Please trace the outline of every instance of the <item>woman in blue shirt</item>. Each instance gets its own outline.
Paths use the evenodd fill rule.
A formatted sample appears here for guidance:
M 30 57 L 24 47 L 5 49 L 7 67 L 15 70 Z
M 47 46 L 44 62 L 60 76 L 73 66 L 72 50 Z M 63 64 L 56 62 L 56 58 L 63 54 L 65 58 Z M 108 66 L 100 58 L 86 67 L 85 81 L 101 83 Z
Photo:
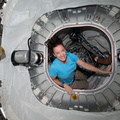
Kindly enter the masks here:
M 102 70 L 91 65 L 85 62 L 80 59 L 75 55 L 71 53 L 67 52 L 66 51 L 66 50 L 63 44 L 60 40 L 58 40 L 59 38 L 53 43 L 54 42 L 50 43 L 49 41 L 48 46 L 49 46 L 51 47 L 47 47 L 52 51 L 52 53 L 56 58 L 52 63 L 49 69 L 49 74 L 52 80 L 58 85 L 64 87 L 68 94 L 74 94 L 73 87 L 72 87 L 75 81 L 74 80 L 75 71 L 77 66 L 77 65 L 89 70 L 96 72 L 102 73 L 105 74 L 111 74 L 111 67 L 107 68 L 109 69 L 103 70 Z M 77 83 L 79 87 L 80 82 Z M 77 89 L 81 89 L 78 87 L 77 87 Z

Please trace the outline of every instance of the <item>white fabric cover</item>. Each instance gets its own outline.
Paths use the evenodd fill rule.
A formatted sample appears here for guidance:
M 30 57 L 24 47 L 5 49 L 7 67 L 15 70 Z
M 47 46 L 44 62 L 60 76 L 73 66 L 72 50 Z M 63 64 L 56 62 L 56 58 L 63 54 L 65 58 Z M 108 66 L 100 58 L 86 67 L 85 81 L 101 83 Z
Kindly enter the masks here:
M 93 113 L 68 110 L 65 110 L 49 107 L 42 104 L 37 100 L 32 91 L 31 88 L 30 80 L 27 68 L 20 66 L 13 66 L 11 62 L 11 54 L 14 50 L 19 49 L 28 49 L 27 46 L 27 40 L 31 35 L 31 33 L 32 27 L 36 20 L 45 13 L 51 11 L 58 9 L 61 9 L 71 7 L 75 7 L 84 5 L 103 4 L 110 5 L 108 4 L 114 5 L 120 7 L 120 0 L 9 0 L 6 7 L 4 8 L 4 12 L 3 23 L 4 27 L 3 30 L 2 45 L 4 48 L 6 53 L 6 57 L 0 61 L 0 78 L 2 81 L 2 92 L 1 90 L 2 98 L 2 105 L 8 120 L 79 120 L 102 120 L 100 119 L 107 120 L 119 120 L 120 118 L 120 111 L 116 112 L 111 112 Z

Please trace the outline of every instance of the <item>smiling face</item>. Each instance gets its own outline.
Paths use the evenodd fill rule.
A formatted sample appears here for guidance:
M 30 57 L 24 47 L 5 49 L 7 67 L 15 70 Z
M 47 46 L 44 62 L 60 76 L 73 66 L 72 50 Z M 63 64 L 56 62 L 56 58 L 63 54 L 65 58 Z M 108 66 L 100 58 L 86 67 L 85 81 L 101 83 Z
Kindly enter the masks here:
M 58 58 L 59 61 L 63 63 L 67 63 L 66 52 L 66 50 L 63 45 L 57 45 L 57 46 L 53 48 L 53 55 L 57 58 Z

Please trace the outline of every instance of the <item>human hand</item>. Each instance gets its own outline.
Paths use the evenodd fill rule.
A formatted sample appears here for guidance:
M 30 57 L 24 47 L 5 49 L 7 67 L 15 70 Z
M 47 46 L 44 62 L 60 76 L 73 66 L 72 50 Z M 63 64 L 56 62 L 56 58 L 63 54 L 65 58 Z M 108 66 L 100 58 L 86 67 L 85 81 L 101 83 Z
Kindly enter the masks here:
M 64 87 L 67 93 L 71 95 L 75 94 L 73 90 L 69 85 L 65 84 L 64 83 Z
M 109 68 L 103 71 L 104 74 L 112 74 L 111 69 L 112 71 L 112 65 L 110 65 Z

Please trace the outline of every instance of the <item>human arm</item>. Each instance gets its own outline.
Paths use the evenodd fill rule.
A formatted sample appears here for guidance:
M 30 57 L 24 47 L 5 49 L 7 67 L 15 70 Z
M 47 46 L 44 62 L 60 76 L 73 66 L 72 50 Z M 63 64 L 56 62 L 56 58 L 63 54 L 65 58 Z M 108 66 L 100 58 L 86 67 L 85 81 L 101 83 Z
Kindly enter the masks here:
M 64 84 L 60 81 L 55 77 L 51 77 L 51 78 L 57 85 L 61 86 L 63 84 L 63 86 L 68 94 L 70 94 L 70 95 L 74 94 L 74 92 L 72 88 L 67 84 L 64 83 Z
M 110 67 L 108 69 L 104 70 L 102 70 L 98 68 L 87 63 L 79 59 L 77 62 L 77 65 L 82 67 L 88 70 L 89 70 L 100 73 L 107 74 L 111 74 L 112 73 L 111 70 L 111 64 Z

